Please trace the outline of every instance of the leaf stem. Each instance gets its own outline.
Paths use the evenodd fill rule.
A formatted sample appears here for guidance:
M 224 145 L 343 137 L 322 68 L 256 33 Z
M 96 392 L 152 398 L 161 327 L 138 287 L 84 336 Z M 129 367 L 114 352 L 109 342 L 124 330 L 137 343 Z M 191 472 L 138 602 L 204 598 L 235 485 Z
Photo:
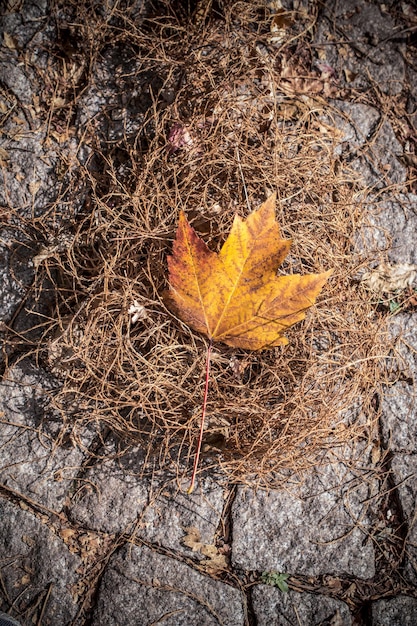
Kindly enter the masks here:
M 209 384 L 209 380 L 210 366 L 212 346 L 212 340 L 210 340 L 207 348 L 206 363 L 205 387 L 204 394 L 200 427 L 199 437 L 195 455 L 193 470 L 190 487 L 187 491 L 188 495 L 192 493 L 194 489 L 196 476 L 200 455 L 202 443 L 204 428 L 205 419 Z

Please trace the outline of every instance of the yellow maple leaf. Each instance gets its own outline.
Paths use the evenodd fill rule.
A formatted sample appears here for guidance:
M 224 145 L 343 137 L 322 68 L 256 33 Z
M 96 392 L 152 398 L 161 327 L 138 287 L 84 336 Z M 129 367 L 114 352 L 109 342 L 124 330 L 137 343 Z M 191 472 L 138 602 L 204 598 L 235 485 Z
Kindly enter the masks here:
M 289 252 L 291 240 L 281 239 L 279 227 L 275 218 L 275 206 L 276 198 L 275 193 L 245 220 L 236 215 L 229 235 L 219 253 L 211 251 L 203 240 L 199 238 L 188 222 L 185 214 L 181 212 L 172 256 L 168 257 L 169 278 L 170 286 L 167 296 L 168 306 L 190 327 L 205 334 L 213 341 L 218 341 L 234 347 L 256 350 L 285 344 L 289 342 L 283 334 L 286 329 L 304 318 L 307 310 L 315 301 L 332 270 L 318 274 L 277 276 L 277 270 Z

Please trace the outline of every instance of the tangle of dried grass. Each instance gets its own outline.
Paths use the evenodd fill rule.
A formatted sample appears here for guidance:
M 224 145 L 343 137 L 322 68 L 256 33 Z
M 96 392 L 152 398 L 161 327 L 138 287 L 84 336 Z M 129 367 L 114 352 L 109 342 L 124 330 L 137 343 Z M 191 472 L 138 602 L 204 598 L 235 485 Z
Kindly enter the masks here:
M 84 141 L 89 144 L 93 155 L 83 168 L 82 181 L 90 190 L 89 210 L 80 216 L 74 238 L 62 253 L 46 259 L 43 265 L 58 287 L 53 336 L 49 335 L 48 359 L 53 371 L 63 374 L 63 387 L 55 403 L 72 411 L 81 425 L 90 422 L 104 424 L 127 441 L 142 444 L 148 456 L 183 473 L 197 439 L 204 382 L 205 338 L 195 334 L 167 311 L 161 297 L 167 285 L 166 259 L 175 231 L 179 209 L 184 209 L 195 227 L 213 249 L 218 249 L 230 228 L 235 211 L 245 215 L 275 189 L 278 194 L 277 218 L 285 236 L 293 238 L 293 248 L 283 268 L 284 273 L 336 270 L 317 307 L 309 313 L 305 322 L 289 331 L 290 346 L 252 353 L 216 346 L 213 354 L 203 468 L 219 468 L 233 481 L 262 485 L 280 483 L 289 472 L 300 472 L 318 462 L 326 450 L 369 432 L 374 413 L 371 403 L 381 381 L 380 363 L 388 351 L 386 337 L 366 293 L 353 281 L 359 262 L 353 253 L 352 237 L 360 224 L 364 195 L 356 175 L 340 162 L 337 151 L 338 130 L 329 123 L 333 109 L 319 95 L 314 99 L 294 90 L 291 81 L 282 79 L 279 62 L 285 51 L 270 47 L 253 3 L 234 3 L 224 21 L 197 36 L 170 18 L 118 33 L 140 49 L 141 61 L 136 77 L 158 71 L 161 81 L 137 133 L 124 136 L 112 147 L 99 137 L 93 121 L 84 131 Z M 128 174 L 115 157 L 118 145 L 128 158 Z M 173 144 L 172 129 L 176 129 L 181 143 Z M 132 323 L 132 304 L 140 314 Z

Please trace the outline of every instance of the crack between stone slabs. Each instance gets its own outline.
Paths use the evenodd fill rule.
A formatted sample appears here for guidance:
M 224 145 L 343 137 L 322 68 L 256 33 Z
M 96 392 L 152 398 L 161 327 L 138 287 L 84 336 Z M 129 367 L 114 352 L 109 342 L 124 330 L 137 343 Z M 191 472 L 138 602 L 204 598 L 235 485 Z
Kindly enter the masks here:
M 77 612 L 74 618 L 72 626 L 90 626 L 93 619 L 94 610 L 99 592 L 101 580 L 108 565 L 109 560 L 116 551 L 125 545 L 127 541 L 124 535 L 119 535 L 109 549 L 92 564 L 90 571 L 81 577 L 81 581 L 85 582 L 85 593 L 80 597 L 81 601 L 78 607 Z
M 378 443 L 383 452 L 379 467 L 375 464 L 374 471 L 379 473 L 378 479 L 380 487 L 377 494 L 369 499 L 369 502 L 376 501 L 378 505 L 377 513 L 383 513 L 384 528 L 393 531 L 388 538 L 396 540 L 389 543 L 385 540 L 379 545 L 375 538 L 378 531 L 377 523 L 380 518 L 376 519 L 368 534 L 374 538 L 377 553 L 376 558 L 376 569 L 374 577 L 370 580 L 364 580 L 349 576 L 336 576 L 342 585 L 342 589 L 333 591 L 329 588 L 327 576 L 318 577 L 313 582 L 310 577 L 292 575 L 289 581 L 290 589 L 324 594 L 346 602 L 361 626 L 371 626 L 370 615 L 371 603 L 377 599 L 390 597 L 404 593 L 413 593 L 413 587 L 402 580 L 401 571 L 404 567 L 406 539 L 409 530 L 392 472 L 392 463 L 393 453 L 383 446 L 382 428 L 379 393 L 375 393 L 373 401 L 373 410 L 377 419 Z M 385 516 L 388 509 L 394 512 L 390 519 Z
M 167 548 L 157 543 L 150 542 L 135 535 L 135 531 L 128 533 L 122 533 L 118 536 L 107 554 L 103 556 L 99 563 L 94 565 L 93 568 L 100 565 L 100 572 L 92 575 L 93 580 L 89 579 L 89 587 L 94 586 L 92 601 L 98 592 L 101 580 L 110 557 L 116 550 L 128 544 L 140 546 L 145 546 L 154 552 L 182 563 L 212 580 L 216 580 L 239 590 L 243 599 L 245 619 L 245 626 L 257 626 L 257 621 L 252 606 L 250 594 L 247 590 L 247 586 L 233 570 L 230 563 L 230 557 L 228 563 L 230 570 L 224 571 L 217 575 L 211 574 L 198 564 L 199 562 L 171 548 Z M 230 542 L 232 529 L 231 522 L 231 512 L 238 486 L 233 485 L 226 498 L 218 528 L 215 534 Z M 81 619 L 81 613 L 89 599 L 85 598 L 77 614 L 77 619 Z M 83 626 L 91 626 L 92 615 L 83 620 Z M 84 530 L 78 526 L 79 531 Z M 215 543 L 219 544 L 219 538 Z
M 91 623 L 94 606 L 94 599 L 98 593 L 101 579 L 109 560 L 115 551 L 129 543 L 135 545 L 143 545 L 155 552 L 183 563 L 199 573 L 213 580 L 217 580 L 239 590 L 242 595 L 243 605 L 245 616 L 245 626 L 256 626 L 256 619 L 253 613 L 250 596 L 239 576 L 232 571 L 224 571 L 217 575 L 211 574 L 199 565 L 199 562 L 176 551 L 142 539 L 134 535 L 135 531 L 107 537 L 109 542 L 102 552 L 93 555 L 90 564 L 88 558 L 82 557 L 83 547 L 80 541 L 80 535 L 91 533 L 91 529 L 85 528 L 70 521 L 65 513 L 60 513 L 38 503 L 27 496 L 0 483 L 0 496 L 29 512 L 33 515 L 56 536 L 62 540 L 59 530 L 64 529 L 74 530 L 76 534 L 74 538 L 76 551 L 81 557 L 87 571 L 81 575 L 81 580 L 85 585 L 85 592 L 80 595 L 80 602 L 76 616 L 74 620 L 74 625 L 87 626 Z M 236 492 L 235 485 L 229 493 L 224 506 L 219 527 L 223 536 L 227 531 L 226 538 L 231 535 L 226 529 L 225 519 L 230 524 L 232 507 Z M 105 537 L 106 533 L 94 533 L 92 534 Z
M 386 510 L 390 510 L 394 513 L 389 518 L 384 513 L 384 521 L 387 528 L 393 530 L 393 537 L 397 539 L 396 544 L 390 551 L 391 553 L 395 548 L 394 558 L 397 562 L 397 568 L 400 572 L 404 569 L 405 561 L 405 550 L 409 527 L 398 491 L 398 486 L 395 482 L 392 470 L 392 463 L 394 455 L 390 449 L 384 445 L 384 439 L 382 429 L 382 425 L 380 405 L 381 405 L 379 394 L 375 394 L 376 409 L 379 415 L 378 420 L 378 429 L 379 443 L 380 447 L 383 452 L 381 467 L 382 475 L 386 481 L 386 489 L 381 495 L 381 499 L 386 498 L 387 501 Z
M 244 610 L 245 626 L 257 626 L 257 618 L 253 606 L 250 582 L 254 582 L 249 578 L 252 578 L 252 572 L 242 570 L 238 572 L 232 567 L 231 558 L 233 538 L 233 520 L 232 513 L 233 505 L 237 495 L 238 486 L 235 484 L 229 487 L 229 491 L 225 500 L 219 523 L 215 533 L 217 543 L 223 542 L 222 548 L 225 544 L 230 546 L 230 551 L 227 559 L 229 571 L 225 572 L 224 582 L 229 582 L 234 587 L 240 590 L 244 599 Z
M 250 592 L 247 591 L 247 586 L 232 569 L 229 556 L 228 562 L 229 570 L 221 571 L 218 575 L 212 574 L 199 565 L 198 561 L 175 550 L 144 539 L 136 535 L 134 529 L 129 532 L 124 532 L 115 537 L 110 550 L 100 558 L 98 562 L 93 564 L 90 573 L 85 578 L 88 583 L 86 587 L 87 591 L 78 610 L 74 625 L 90 626 L 93 618 L 94 600 L 97 596 L 101 580 L 111 556 L 115 551 L 128 544 L 140 546 L 145 546 L 154 552 L 182 563 L 210 579 L 215 580 L 239 590 L 242 596 L 245 619 L 245 626 L 257 626 L 257 621 L 253 610 Z M 224 544 L 231 541 L 232 524 L 231 513 L 233 504 L 237 491 L 237 487 L 235 484 L 229 491 L 224 504 L 218 527 L 215 534 L 217 538 L 216 545 L 218 545 L 221 537 Z M 89 532 L 88 528 L 77 526 L 79 532 Z M 85 604 L 89 604 L 87 610 Z
M 79 488 L 78 482 L 83 481 L 88 471 L 96 466 L 99 462 L 103 460 L 103 457 L 97 456 L 98 452 L 103 449 L 112 432 L 110 428 L 104 425 L 102 432 L 96 434 L 91 442 L 86 449 L 86 458 L 80 465 L 76 474 L 70 481 L 66 494 L 66 500 L 69 502 L 63 506 L 63 510 L 69 518 L 69 512 L 72 506 L 71 497 Z
M 38 515 L 40 514 L 44 515 L 46 514 L 52 518 L 60 522 L 69 523 L 65 515 L 47 507 L 33 500 L 27 496 L 1 483 L 0 484 L 0 493 L 6 500 L 15 504 L 24 510 L 28 510 L 32 512 L 32 514 Z M 46 524 L 52 530 L 54 526 Z M 21 506 L 23 502 L 25 506 Z
M 208 605 L 204 603 L 200 597 L 192 593 L 188 593 L 184 590 L 170 585 L 158 585 L 151 582 L 147 582 L 132 576 L 128 576 L 118 568 L 118 574 L 126 580 L 135 582 L 136 584 L 150 588 L 165 591 L 171 591 L 190 598 L 196 602 L 218 621 L 219 626 L 223 625 L 223 621 L 214 613 L 210 609 Z M 82 614 L 81 616 L 82 609 L 79 610 L 71 626 L 91 626 L 94 614 L 94 603 L 91 608 L 88 616 L 84 616 L 84 620 L 82 622 Z M 96 588 L 94 594 L 96 598 L 100 585 L 100 581 L 106 567 L 103 567 L 100 573 L 100 577 L 96 582 Z M 143 543 L 144 546 L 151 547 L 147 544 Z M 159 623 L 159 619 L 158 622 L 151 622 L 154 624 Z
M 199 566 L 199 562 L 177 551 L 143 539 L 139 537 L 130 535 L 119 535 L 117 548 L 130 544 L 138 546 L 144 546 L 156 553 L 167 557 L 177 561 L 183 563 L 200 574 L 214 580 L 234 588 L 240 591 L 243 597 L 244 602 L 245 626 L 256 626 L 256 621 L 251 621 L 248 615 L 246 603 L 247 593 L 245 588 L 238 576 L 227 571 L 217 576 L 211 574 Z M 100 578 L 103 573 L 105 568 L 100 573 Z M 90 626 L 86 621 L 85 626 Z
M 389 450 L 385 448 L 380 466 L 373 466 L 373 471 L 379 473 L 379 486 L 378 493 L 370 498 L 369 502 L 376 501 L 379 505 L 377 513 L 384 504 L 382 500 L 386 497 L 385 510 L 391 509 L 394 513 L 389 521 L 384 514 L 385 529 L 393 529 L 392 536 L 396 542 L 392 545 L 383 543 L 380 548 L 376 542 L 378 552 L 376 560 L 376 571 L 374 577 L 368 581 L 354 576 L 342 575 L 333 576 L 323 575 L 315 577 L 292 574 L 288 581 L 290 590 L 324 595 L 345 602 L 349 607 L 358 625 L 365 626 L 372 626 L 370 619 L 370 609 L 372 602 L 381 598 L 386 598 L 403 593 L 414 595 L 415 591 L 410 584 L 406 584 L 402 579 L 400 570 L 404 568 L 406 539 L 408 532 L 408 527 L 398 492 L 398 485 L 395 484 L 391 466 L 393 455 Z M 377 423 L 379 446 L 383 448 L 382 430 L 379 394 L 375 394 L 373 401 L 373 410 Z M 251 577 L 253 582 L 260 582 L 260 572 L 244 572 L 239 576 Z M 332 579 L 339 581 L 341 587 L 332 589 L 331 585 Z M 373 537 L 377 530 L 375 521 L 374 527 L 370 529 L 369 535 Z M 254 622 L 248 622 L 251 626 L 256 624 L 256 616 L 253 615 Z M 393 565 L 389 558 L 391 554 L 395 560 Z M 250 602 L 250 592 L 247 596 Z

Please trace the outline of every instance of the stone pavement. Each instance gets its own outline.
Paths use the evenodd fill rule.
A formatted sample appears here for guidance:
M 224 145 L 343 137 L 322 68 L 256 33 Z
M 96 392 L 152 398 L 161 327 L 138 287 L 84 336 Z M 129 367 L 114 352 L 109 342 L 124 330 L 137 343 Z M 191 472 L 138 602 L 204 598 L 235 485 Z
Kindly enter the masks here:
M 340 453 L 338 461 L 310 472 L 303 484 L 290 480 L 286 490 L 255 491 L 242 486 L 226 486 L 213 476 L 201 479 L 191 497 L 181 491 L 175 477 L 156 473 L 147 479 L 140 476 L 141 450 L 133 448 L 120 457 L 116 441 L 86 427 L 81 443 L 72 440 L 70 424 L 50 408 L 49 399 L 60 383 L 30 355 L 20 360 L 13 359 L 0 386 L 0 609 L 19 619 L 22 625 L 185 625 L 344 625 L 400 626 L 417 624 L 417 527 L 416 522 L 417 423 L 415 391 L 417 368 L 417 324 L 414 312 L 401 312 L 390 318 L 390 330 L 398 345 L 403 373 L 388 389 L 381 406 L 380 441 L 369 447 L 359 441 Z M 0 192 L 2 206 L 21 207 L 22 221 L 32 212 L 41 214 L 43 204 L 56 193 L 56 182 L 51 173 L 58 167 L 58 154 L 45 146 L 45 132 L 27 117 L 28 108 L 36 103 L 36 75 L 18 56 L 27 47 L 38 50 L 38 62 L 47 63 L 48 52 L 36 48 L 36 38 L 54 35 L 40 32 L 49 8 L 46 1 L 11 3 L 2 19 L 4 36 L 0 52 L 0 78 L 4 87 L 0 111 L 6 118 L 0 147 L 9 153 L 2 166 L 7 183 Z M 369 226 L 364 235 L 374 247 L 376 260 L 399 264 L 416 264 L 417 197 L 409 184 L 412 144 L 388 118 L 386 112 L 360 102 L 334 100 L 334 108 L 341 113 L 332 120 L 340 132 L 340 151 L 373 189 L 378 211 L 373 211 L 372 196 L 369 201 Z M 406 93 L 406 112 L 410 130 L 417 133 L 417 53 L 413 64 L 406 61 L 415 44 L 401 26 L 400 11 L 417 22 L 411 3 L 384 3 L 348 0 L 342 3 L 328 1 L 318 24 L 315 44 L 334 43 L 336 32 L 342 44 L 326 46 L 326 62 L 363 92 L 376 83 L 382 94 L 394 98 Z M 43 308 L 30 291 L 35 250 L 29 236 L 16 224 L 6 224 L 0 238 L 0 320 L 18 330 L 30 326 L 30 310 Z M 270 572 L 289 574 L 287 593 L 266 581 Z M 19 117 L 19 133 L 32 129 L 23 151 L 11 129 L 13 116 Z M 98 96 L 90 91 L 83 95 L 85 111 L 93 115 Z M 44 186 L 42 197 L 34 193 L 33 180 Z M 68 154 L 78 147 L 69 141 Z

